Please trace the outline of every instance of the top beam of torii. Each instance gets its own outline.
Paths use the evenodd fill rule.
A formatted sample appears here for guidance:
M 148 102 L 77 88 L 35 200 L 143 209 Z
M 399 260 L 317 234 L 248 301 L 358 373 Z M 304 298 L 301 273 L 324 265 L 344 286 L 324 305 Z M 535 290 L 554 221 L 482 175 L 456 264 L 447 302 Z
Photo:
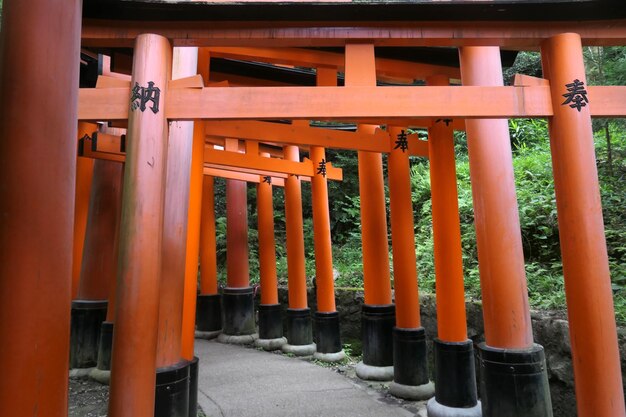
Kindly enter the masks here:
M 82 36 L 83 47 L 132 47 L 135 38 L 142 33 L 156 33 L 167 37 L 174 46 L 225 46 L 302 47 L 343 46 L 348 41 L 366 41 L 379 46 L 451 46 L 487 45 L 519 49 L 537 48 L 542 40 L 561 33 L 571 32 L 580 33 L 584 45 L 626 45 L 626 9 L 621 1 L 599 0 L 551 0 L 524 2 L 510 0 L 452 1 L 437 0 L 385 1 L 317 1 L 216 1 L 172 0 L 155 2 L 151 0 L 85 0 Z

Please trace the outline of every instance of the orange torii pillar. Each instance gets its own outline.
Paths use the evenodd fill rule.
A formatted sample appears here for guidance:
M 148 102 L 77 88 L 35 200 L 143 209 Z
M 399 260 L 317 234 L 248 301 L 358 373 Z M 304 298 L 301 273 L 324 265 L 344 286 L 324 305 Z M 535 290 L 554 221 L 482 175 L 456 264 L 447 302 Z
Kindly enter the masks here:
M 68 407 L 68 381 L 71 287 L 77 135 L 77 109 L 81 16 L 81 0 L 57 1 L 37 0 L 30 2 L 7 0 L 4 4 L 0 45 L 0 213 L 0 339 L 2 343 L 0 350 L 0 416 L 36 415 L 43 417 L 67 415 Z
M 257 337 L 254 313 L 254 290 L 249 284 L 248 220 L 247 203 L 247 183 L 239 180 L 226 179 L 227 237 L 227 286 L 223 292 L 222 299 L 223 321 L 223 332 L 218 337 L 218 341 L 225 343 L 244 344 L 252 344 Z M 225 151 L 239 151 L 239 141 L 234 139 L 225 139 Z
M 94 159 L 78 156 L 76 163 L 76 186 L 74 216 L 74 233 L 73 254 L 72 277 L 72 299 L 76 298 L 80 281 L 80 277 L 82 258 L 87 222 L 91 186 L 92 182 Z M 90 137 L 93 132 L 97 131 L 98 125 L 93 123 L 78 122 L 78 138 L 79 140 L 86 135 Z
M 310 146 L 310 158 L 316 168 L 316 174 L 311 180 L 316 275 L 315 279 L 317 290 L 317 310 L 314 316 L 317 337 L 315 358 L 325 362 L 337 362 L 343 360 L 346 356 L 341 344 L 339 314 L 336 309 L 334 285 L 332 250 L 332 244 L 330 230 L 330 219 L 328 195 L 328 187 L 326 175 L 326 156 L 324 147 Z M 336 68 L 317 67 L 317 86 L 337 86 L 337 72 Z
M 286 180 L 284 189 L 285 197 L 285 211 L 288 271 L 288 294 L 289 304 L 286 314 L 287 344 L 282 346 L 282 351 L 286 353 L 292 353 L 298 356 L 305 356 L 312 355 L 316 349 L 312 334 L 312 320 L 307 300 L 304 236 L 302 212 L 301 181 L 296 175 L 290 174 Z M 299 150 L 297 146 L 284 146 L 284 159 L 292 161 L 300 161 Z
M 2 343 L 0 350 L 0 416 L 67 416 L 71 287 L 77 135 L 77 111 L 81 17 L 81 0 L 58 1 L 38 0 L 29 2 L 6 0 L 3 8 L 0 44 L 0 213 L 0 339 Z
M 143 34 L 138 36 L 135 43 L 131 87 L 139 91 L 130 96 L 127 145 L 122 205 L 118 278 L 115 320 L 113 340 L 109 410 L 109 417 L 151 416 L 154 412 L 155 404 L 156 360 L 162 249 L 162 233 L 168 129 L 168 124 L 165 115 L 165 97 L 171 70 L 172 56 L 171 46 L 166 38 L 153 34 Z
M 436 120 L 428 133 L 434 251 L 438 337 L 433 340 L 433 346 L 435 362 L 435 396 L 427 403 L 428 417 L 482 417 L 481 406 L 477 398 L 476 376 L 473 343 L 467 336 L 467 331 L 461 243 L 453 131 L 452 120 Z M 427 79 L 428 85 L 448 85 L 449 81 L 447 76 L 434 76 Z
M 218 336 L 222 331 L 222 319 L 221 296 L 218 292 L 216 247 L 215 213 L 214 196 L 214 176 L 204 175 L 202 193 L 202 206 L 200 240 L 200 294 L 197 295 L 196 329 L 195 338 L 212 339 Z
M 186 259 L 186 246 L 192 150 L 194 123 L 190 121 L 174 121 L 170 123 L 167 155 L 165 193 L 162 232 L 162 255 L 158 331 L 155 412 L 156 417 L 187 416 L 189 408 L 189 360 L 185 360 L 181 355 L 183 307 Z M 173 49 L 172 79 L 177 79 L 196 74 L 197 69 L 197 47 L 178 47 Z
M 552 416 L 552 410 L 543 347 L 534 343 L 529 310 L 519 218 L 515 188 L 510 141 L 507 119 L 466 119 L 467 137 L 482 295 L 485 333 L 485 342 L 478 345 L 481 370 L 481 393 L 484 417 L 527 417 Z M 464 86 L 503 86 L 499 47 L 462 47 L 460 51 L 461 73 Z
M 391 151 L 388 158 L 388 172 L 390 207 L 396 311 L 396 325 L 393 329 L 394 378 L 388 390 L 393 396 L 414 400 L 423 400 L 431 398 L 434 394 L 434 386 L 429 377 L 427 348 L 425 330 L 421 325 L 415 247 L 414 226 L 407 135 L 405 130 L 398 127 L 388 126 L 391 139 Z
M 70 343 L 70 367 L 75 369 L 70 372 L 75 375 L 86 374 L 85 369 L 96 367 L 101 326 L 107 315 L 107 301 L 117 273 L 117 258 L 123 172 L 123 163 L 104 160 L 95 160 L 93 166 L 93 176 L 81 268 L 81 277 L 77 297 L 72 303 Z
M 356 367 L 357 376 L 363 379 L 380 380 L 391 380 L 393 376 L 393 328 L 395 324 L 395 306 L 392 301 L 390 273 L 383 171 L 381 154 L 359 151 L 358 157 L 359 184 L 363 256 L 363 271 L 365 303 L 362 308 L 362 326 L 363 360 Z M 347 44 L 345 50 L 346 67 L 345 80 L 346 89 L 352 86 L 376 86 L 374 46 L 370 44 Z M 360 125 L 358 129 L 364 133 L 374 133 L 376 126 Z
M 201 220 L 202 215 L 204 151 L 205 141 L 204 122 L 198 119 L 193 123 L 191 166 L 189 182 L 189 198 L 187 220 L 187 237 L 186 242 L 184 290 L 183 306 L 181 354 L 183 359 L 189 361 L 189 417 L 197 417 L 197 404 L 199 361 L 194 352 L 199 269 Z M 205 87 L 208 83 L 210 58 L 208 49 L 195 49 L 193 53 L 196 58 L 197 72 L 204 78 Z
M 200 219 L 198 256 L 193 259 L 193 254 L 189 253 L 188 263 L 195 263 L 196 268 L 191 268 L 188 278 L 193 281 L 189 289 L 189 296 L 196 296 L 197 304 L 195 313 L 196 323 L 195 338 L 212 339 L 218 336 L 222 330 L 222 296 L 218 292 L 216 244 L 215 211 L 214 176 L 203 175 L 203 162 L 205 142 L 204 121 L 196 120 L 194 127 L 194 146 L 198 147 L 198 170 L 196 174 L 196 165 L 192 166 L 192 179 L 199 174 L 200 183 L 191 187 L 191 191 L 195 193 L 194 187 L 198 187 L 200 195 Z M 206 86 L 209 81 L 210 54 L 207 48 L 200 48 L 198 58 L 198 73 L 203 77 Z M 197 257 L 200 257 L 200 278 L 199 293 L 197 293 Z M 194 148 L 194 158 L 197 150 Z M 190 209 L 194 206 L 190 203 Z
M 548 118 L 561 247 L 574 371 L 578 417 L 607 416 L 622 417 L 626 415 L 612 293 L 605 237 L 589 106 L 594 106 L 593 101 L 588 102 L 584 64 L 580 35 L 572 33 L 556 35 L 545 41 L 541 48 L 544 75 L 550 82 L 554 117 Z
M 255 345 L 269 351 L 280 349 L 287 343 L 287 339 L 284 337 L 281 306 L 278 299 L 278 287 L 276 265 L 273 201 L 272 185 L 270 176 L 266 176 L 257 186 L 257 209 L 259 249 L 259 261 L 261 300 L 258 310 L 259 338 L 255 341 Z M 261 153 L 261 156 L 269 157 L 269 153 Z

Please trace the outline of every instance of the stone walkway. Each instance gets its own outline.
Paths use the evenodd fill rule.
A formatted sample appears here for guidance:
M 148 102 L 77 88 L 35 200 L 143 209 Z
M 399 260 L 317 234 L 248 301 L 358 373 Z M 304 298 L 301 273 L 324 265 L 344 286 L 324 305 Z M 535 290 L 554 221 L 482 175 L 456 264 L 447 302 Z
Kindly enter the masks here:
M 269 416 L 328 417 L 335 416 L 348 417 L 387 416 L 391 417 L 426 416 L 424 403 L 398 400 L 385 393 L 384 386 L 379 383 L 368 383 L 356 380 L 351 367 L 328 368 L 315 364 L 310 361 L 262 351 L 252 348 L 221 344 L 214 341 L 196 340 L 196 354 L 200 359 L 198 401 L 207 417 L 258 417 Z

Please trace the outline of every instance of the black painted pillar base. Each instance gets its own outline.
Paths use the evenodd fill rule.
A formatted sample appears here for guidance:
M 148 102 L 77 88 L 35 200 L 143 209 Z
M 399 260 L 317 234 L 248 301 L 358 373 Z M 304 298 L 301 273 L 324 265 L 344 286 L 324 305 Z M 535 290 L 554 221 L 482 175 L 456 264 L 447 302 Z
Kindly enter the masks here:
M 481 405 L 477 398 L 475 363 L 473 347 L 473 342 L 469 340 L 462 342 L 447 342 L 434 338 L 435 383 L 435 397 L 427 405 L 428 417 L 442 417 L 446 416 L 457 417 L 482 417 Z
M 219 294 L 213 294 L 209 295 L 205 294 L 199 294 L 197 297 L 196 320 L 196 331 L 202 336 L 203 333 L 210 333 L 222 331 L 222 296 Z
M 258 310 L 258 328 L 259 338 L 254 341 L 255 346 L 263 349 L 267 351 L 272 351 L 281 349 L 287 342 L 287 340 L 283 334 L 282 309 L 281 304 L 260 304 Z
M 414 400 L 424 400 L 433 397 L 435 393 L 434 385 L 430 380 L 428 370 L 428 359 L 425 332 L 423 327 L 407 329 L 403 328 L 393 327 L 394 382 L 390 385 L 390 393 L 395 396 L 402 398 Z
M 542 346 L 535 344 L 530 348 L 521 350 L 513 350 L 493 348 L 481 343 L 479 347 L 479 357 L 481 380 L 481 393 L 483 417 L 553 417 L 544 351 Z
M 223 329 L 223 334 L 231 336 L 241 336 L 254 334 L 256 329 L 255 325 L 254 310 L 254 292 L 252 287 L 238 288 L 232 288 L 228 287 L 224 289 L 222 297 Z
M 112 349 L 113 333 L 114 324 L 106 321 L 101 324 L 99 343 L 97 364 L 96 368 L 91 371 L 89 375 L 91 378 L 103 384 L 109 385 L 110 380 L 111 358 Z
M 96 366 L 97 362 L 101 324 L 105 320 L 107 311 L 107 301 L 73 300 L 71 307 L 71 323 L 70 346 L 70 368 L 91 368 Z
M 340 329 L 339 312 L 316 312 L 314 316 L 317 339 L 316 348 L 317 350 L 314 355 L 315 359 L 328 363 L 339 362 L 346 358 L 346 354 L 342 349 L 340 334 Z
M 190 381 L 190 362 L 186 361 L 182 361 L 171 367 L 158 368 L 156 374 L 155 408 L 154 417 L 189 417 Z
M 197 399 L 198 389 L 199 365 L 199 358 L 195 356 L 189 364 L 189 392 L 188 417 L 197 417 L 198 411 L 198 403 Z
M 371 305 L 363 304 L 362 308 L 361 323 L 363 361 L 357 365 L 356 370 L 357 376 L 362 379 L 371 380 L 391 380 L 393 376 L 393 329 L 395 325 L 395 304 L 381 305 Z
M 287 337 L 288 343 L 282 347 L 283 352 L 288 353 L 292 353 L 298 356 L 306 356 L 311 355 L 316 351 L 316 346 L 313 342 L 311 310 L 307 307 L 303 309 L 294 309 L 288 308 L 286 311 L 286 317 Z

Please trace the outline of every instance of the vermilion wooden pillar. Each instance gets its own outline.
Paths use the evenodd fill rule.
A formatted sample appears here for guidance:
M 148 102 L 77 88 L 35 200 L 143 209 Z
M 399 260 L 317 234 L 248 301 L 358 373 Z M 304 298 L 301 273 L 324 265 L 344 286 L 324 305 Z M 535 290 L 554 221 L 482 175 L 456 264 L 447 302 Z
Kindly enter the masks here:
M 0 46 L 0 213 L 0 340 L 4 341 L 0 353 L 0 416 L 36 415 L 40 417 L 67 415 L 69 341 L 76 160 L 77 110 L 81 17 L 81 2 L 77 0 L 36 0 L 29 2 L 5 0 L 3 6 Z
M 192 150 L 194 123 L 189 121 L 174 121 L 170 123 L 167 154 L 165 198 L 162 239 L 162 262 L 159 311 L 159 325 L 158 329 L 155 416 L 164 417 L 188 415 L 189 406 L 189 360 L 182 357 L 182 329 L 186 258 L 186 251 Z M 177 79 L 195 75 L 197 68 L 197 48 L 190 47 L 184 48 L 176 47 L 173 52 L 172 78 Z
M 200 294 L 197 295 L 196 329 L 196 337 L 210 339 L 217 337 L 222 330 L 221 294 L 218 294 L 215 219 L 214 194 L 214 177 L 205 174 L 202 185 L 202 205 L 200 239 Z
M 78 291 L 79 284 L 83 250 L 87 220 L 90 193 L 93 173 L 94 159 L 82 157 L 78 156 L 76 163 L 76 191 L 75 195 L 74 224 L 73 260 L 72 271 L 72 299 L 76 298 Z M 86 135 L 90 135 L 98 129 L 96 124 L 84 122 L 78 122 L 78 138 L 80 139 Z
M 166 38 L 152 34 L 138 35 L 135 45 L 131 86 L 139 89 L 139 98 L 131 96 L 129 113 L 120 238 L 119 266 L 116 305 L 116 316 L 113 342 L 109 417 L 151 416 L 154 412 L 157 338 L 162 247 L 162 233 L 168 126 L 165 116 L 165 97 L 171 70 L 171 46 Z
M 551 95 L 554 115 L 549 120 L 550 138 L 566 296 L 567 300 L 578 415 L 582 417 L 603 416 L 626 416 L 610 276 L 603 222 L 590 113 L 589 108 L 594 106 L 593 98 L 587 97 L 585 72 L 580 35 L 572 33 L 556 35 L 542 43 L 542 59 L 544 75 L 550 82 Z
M 403 398 L 418 400 L 430 399 L 434 394 L 434 387 L 429 377 L 427 358 L 427 349 L 425 331 L 421 325 L 417 278 L 413 213 L 407 135 L 406 129 L 388 126 L 392 148 L 388 160 L 388 173 L 394 276 L 396 311 L 396 325 L 393 330 L 394 374 L 393 381 L 389 388 L 391 394 Z
M 304 236 L 302 212 L 301 181 L 294 175 L 289 175 L 285 182 L 285 214 L 287 249 L 289 307 L 286 313 L 287 344 L 282 346 L 282 351 L 299 355 L 310 355 L 314 353 L 316 348 L 312 336 L 312 322 L 307 300 Z M 297 146 L 284 146 L 284 159 L 292 161 L 300 161 L 299 150 Z
M 486 340 L 480 347 L 483 411 L 485 417 L 508 415 L 513 416 L 552 416 L 543 348 L 533 343 L 517 204 L 515 189 L 508 124 L 506 120 L 466 119 L 466 125 L 474 210 Z M 461 72 L 464 85 L 499 86 L 503 85 L 499 47 L 464 47 L 460 49 Z M 532 401 L 518 401 L 518 395 L 520 391 L 528 392 Z M 501 373 L 502 366 L 509 366 L 511 373 Z
M 330 220 L 327 179 L 324 169 L 327 162 L 324 147 L 310 146 L 310 158 L 316 168 L 316 174 L 311 180 L 314 237 L 317 297 L 317 310 L 314 314 L 317 338 L 315 358 L 327 362 L 335 362 L 343 360 L 345 356 L 341 345 L 339 315 L 336 309 L 335 298 Z M 317 67 L 317 86 L 337 86 L 337 68 L 331 68 Z
M 227 234 L 227 286 L 224 290 L 222 298 L 223 318 L 223 333 L 218 336 L 218 340 L 231 343 L 252 344 L 256 337 L 255 330 L 253 289 L 249 285 L 248 219 L 247 210 L 247 184 L 243 181 L 227 179 L 226 184 Z M 239 141 L 232 139 L 225 139 L 225 150 L 239 152 Z
M 193 201 L 190 201 L 190 219 L 188 237 L 188 244 L 186 278 L 186 288 L 184 330 L 184 345 L 188 345 L 187 354 L 193 355 L 193 338 L 195 329 L 195 337 L 209 339 L 217 337 L 222 330 L 221 294 L 218 294 L 214 194 L 214 177 L 203 175 L 203 167 L 205 140 L 204 121 L 196 120 L 194 126 L 194 150 L 192 160 L 192 183 L 191 188 Z M 207 48 L 200 48 L 198 56 L 198 72 L 208 85 L 210 65 L 210 55 Z M 197 295 L 197 288 L 198 256 L 200 260 L 200 293 Z M 191 298 L 197 298 L 197 307 L 193 308 L 190 302 Z M 191 229 L 193 217 L 199 226 Z M 191 319 L 195 316 L 195 325 L 194 327 Z
M 435 397 L 428 402 L 427 408 L 429 417 L 460 415 L 468 417 L 481 417 L 482 410 L 477 398 L 477 393 L 473 342 L 467 338 L 466 316 L 463 271 L 454 143 L 454 134 L 451 120 L 435 120 L 428 132 L 428 140 L 431 192 L 435 274 L 436 282 L 437 324 L 438 334 L 433 343 L 435 362 Z M 428 85 L 449 85 L 448 76 L 434 76 L 427 79 Z
M 101 325 L 107 314 L 107 301 L 117 273 L 118 243 L 121 203 L 123 164 L 118 162 L 103 160 L 95 160 L 93 166 L 93 177 L 81 267 L 81 278 L 77 297 L 72 303 L 70 362 L 70 368 L 91 368 L 97 364 L 98 348 Z
M 356 366 L 357 375 L 364 379 L 374 379 L 391 380 L 393 376 L 393 338 L 392 333 L 395 322 L 395 307 L 392 301 L 388 252 L 387 228 L 385 202 L 384 183 L 381 154 L 358 151 L 359 190 L 361 201 L 361 226 L 363 253 L 363 272 L 365 299 L 362 312 L 363 362 Z M 374 47 L 370 44 L 347 44 L 345 50 L 346 67 L 345 80 L 346 89 L 352 86 L 376 86 L 376 77 Z M 376 126 L 360 125 L 358 130 L 367 133 L 374 133 Z
M 271 182 L 272 178 L 268 176 L 257 185 L 257 208 L 259 251 L 259 259 L 261 302 L 258 309 L 259 339 L 255 340 L 255 345 L 266 350 L 278 350 L 288 341 L 283 335 L 282 310 L 278 298 L 278 287 L 276 267 L 276 259 L 274 229 L 273 195 Z M 266 153 L 261 153 L 262 157 L 271 157 Z

